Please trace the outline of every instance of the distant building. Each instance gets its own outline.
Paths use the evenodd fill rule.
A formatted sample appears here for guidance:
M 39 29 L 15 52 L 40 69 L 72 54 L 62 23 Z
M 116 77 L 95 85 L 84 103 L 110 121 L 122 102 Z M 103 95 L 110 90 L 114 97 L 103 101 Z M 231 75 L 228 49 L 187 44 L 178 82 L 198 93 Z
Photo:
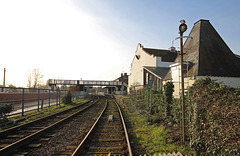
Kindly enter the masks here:
M 128 84 L 128 77 L 127 73 L 121 73 L 121 77 L 118 78 L 113 81 L 118 81 L 123 82 L 127 84 Z
M 127 89 L 128 81 L 128 77 L 127 73 L 121 73 L 121 76 L 113 81 L 123 82 L 125 87 L 121 86 L 116 87 L 112 88 L 115 92 L 116 94 L 120 94 L 124 95 L 127 94 Z
M 170 69 L 169 65 L 171 65 L 174 61 L 176 59 L 177 55 L 176 51 L 174 51 L 158 49 L 145 48 L 139 43 L 136 51 L 131 65 L 131 69 L 128 82 L 128 87 L 130 90 L 134 88 L 134 90 L 142 89 L 144 87 L 148 84 L 149 80 L 153 80 L 153 88 L 159 90 L 162 88 L 162 82 L 166 75 Z
M 193 37 L 187 39 L 184 45 L 184 79 L 185 85 L 184 90 L 186 91 L 188 87 L 192 85 L 196 80 L 208 76 L 212 79 L 222 82 L 227 85 L 234 87 L 240 86 L 240 57 L 232 52 L 208 20 L 200 20 L 195 23 L 189 35 L 189 36 Z M 181 71 L 180 62 L 180 56 L 177 56 L 176 60 L 169 67 L 171 68 L 164 79 L 166 81 L 172 81 L 174 84 L 174 96 L 178 98 L 182 90 L 181 85 L 181 75 L 180 69 Z

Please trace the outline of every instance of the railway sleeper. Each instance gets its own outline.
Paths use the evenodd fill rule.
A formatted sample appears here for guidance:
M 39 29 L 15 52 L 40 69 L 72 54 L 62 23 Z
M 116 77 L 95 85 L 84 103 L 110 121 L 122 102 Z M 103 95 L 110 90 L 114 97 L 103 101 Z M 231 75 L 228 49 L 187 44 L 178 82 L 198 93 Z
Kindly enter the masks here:
M 119 129 L 120 130 L 124 128 L 119 124 L 113 124 L 111 125 L 102 125 L 98 127 L 100 128 L 104 128 L 115 129 Z
M 21 132 L 26 135 L 28 133 L 34 133 L 40 130 L 46 128 L 44 127 L 29 127 L 29 128 Z
M 109 149 L 111 153 L 111 150 L 123 150 L 123 146 L 112 146 L 108 147 L 110 146 L 106 147 L 92 146 L 91 147 L 90 145 L 89 150 L 98 150 L 102 151 L 100 150 L 105 151 L 109 151 Z
M 41 129 L 27 129 L 29 130 L 25 130 L 24 133 L 34 133 L 38 131 L 39 130 Z
M 107 152 L 87 152 L 86 155 L 93 156 L 124 156 L 124 152 L 114 152 L 116 153 L 110 152 L 111 153 Z
M 114 136 L 117 135 L 124 135 L 124 132 L 109 132 L 111 133 L 107 132 L 97 132 L 95 133 L 97 136 L 104 135 L 110 135 Z
M 110 134 L 106 133 L 106 134 L 97 135 L 99 136 L 95 138 L 98 139 L 105 138 L 112 139 L 117 139 L 124 138 L 124 135 L 120 134 L 115 133 L 117 134 Z
M 116 147 L 116 149 L 122 149 L 124 146 L 123 141 L 118 142 L 120 141 L 116 142 L 91 142 L 89 147 L 93 146 L 94 147 L 104 147 L 99 149 L 111 149 L 111 147 Z
M 42 146 L 42 144 L 31 144 L 27 145 L 27 148 L 37 148 Z
M 41 126 L 43 125 L 39 126 L 41 125 L 37 126 L 37 125 L 33 127 L 30 127 L 27 129 L 32 130 L 39 130 L 45 128 L 47 126 Z
M 0 149 L 5 147 L 9 145 L 10 144 L 1 144 L 0 147 Z
M 22 138 L 26 136 L 24 135 L 9 135 L 5 137 L 8 138 L 12 138 L 16 139 L 17 138 Z
M 14 141 L 14 139 L 8 138 L 4 138 L 0 140 L 0 144 L 9 143 L 10 143 Z
M 112 128 L 111 130 L 108 128 L 101 128 L 103 129 L 99 129 L 98 128 L 97 133 L 102 133 L 100 132 L 107 133 L 121 133 L 119 131 L 122 129 L 118 129 Z
M 125 139 L 121 138 L 106 138 L 104 139 L 94 139 L 91 141 L 98 142 L 121 142 Z
M 25 156 L 29 153 L 27 152 L 19 152 L 13 155 L 14 156 Z

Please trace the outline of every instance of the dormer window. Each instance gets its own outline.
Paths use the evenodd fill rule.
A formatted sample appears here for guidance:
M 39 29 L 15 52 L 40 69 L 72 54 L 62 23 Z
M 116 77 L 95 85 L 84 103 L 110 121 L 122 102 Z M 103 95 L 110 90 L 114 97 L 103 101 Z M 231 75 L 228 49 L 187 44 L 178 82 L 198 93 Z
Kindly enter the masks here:
M 140 55 L 136 55 L 136 57 L 139 61 L 140 58 Z

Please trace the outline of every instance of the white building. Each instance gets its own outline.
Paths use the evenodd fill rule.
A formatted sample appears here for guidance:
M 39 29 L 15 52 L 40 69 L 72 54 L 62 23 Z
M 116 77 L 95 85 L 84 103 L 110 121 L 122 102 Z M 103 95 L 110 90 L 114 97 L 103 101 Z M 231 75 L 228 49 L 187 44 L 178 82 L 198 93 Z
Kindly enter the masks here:
M 193 37 L 187 39 L 184 45 L 183 52 L 184 50 L 184 83 L 185 81 L 184 90 L 186 91 L 189 85 L 190 86 L 193 84 L 195 80 L 209 76 L 211 79 L 216 80 L 225 84 L 232 87 L 236 87 L 240 86 L 240 60 L 239 56 L 234 54 L 226 44 L 211 24 L 208 20 L 200 20 L 195 23 L 189 35 L 189 36 Z M 174 63 L 170 65 L 171 71 L 170 69 L 164 80 L 167 81 L 172 81 L 174 84 L 174 96 L 178 98 L 182 89 L 180 84 L 181 82 L 181 75 L 180 69 L 181 71 L 180 62 L 180 56 L 178 56 L 174 62 Z
M 133 88 L 137 90 L 142 88 L 148 83 L 150 79 L 152 79 L 154 83 L 153 84 L 155 89 L 161 89 L 162 85 L 162 81 L 168 72 L 170 68 L 169 65 L 171 65 L 175 59 L 177 55 L 177 53 L 176 52 L 172 52 L 169 50 L 153 49 L 149 48 L 145 48 L 139 43 L 136 51 L 131 65 L 131 69 L 129 77 L 128 86 L 131 90 Z

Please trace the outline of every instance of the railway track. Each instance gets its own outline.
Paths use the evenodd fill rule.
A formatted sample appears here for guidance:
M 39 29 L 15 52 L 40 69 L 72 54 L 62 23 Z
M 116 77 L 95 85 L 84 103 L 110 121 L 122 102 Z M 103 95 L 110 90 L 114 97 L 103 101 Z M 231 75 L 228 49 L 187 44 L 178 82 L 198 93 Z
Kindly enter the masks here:
M 112 156 L 110 155 L 119 156 L 125 156 L 127 155 L 132 156 L 132 153 L 127 131 L 123 117 L 119 107 L 117 103 L 111 99 L 112 100 L 108 100 L 106 105 L 102 112 L 83 140 L 79 145 L 75 151 L 73 152 L 72 156 L 86 155 L 87 156 L 91 155 L 98 156 L 98 155 L 105 156 L 103 155 Z
M 48 131 L 71 118 L 82 112 L 86 110 L 96 103 L 98 102 L 98 98 L 93 100 L 91 100 L 85 103 L 76 106 L 66 110 L 59 112 L 53 114 L 30 122 L 28 123 L 13 127 L 0 132 L 0 155 L 7 155 L 11 153 L 16 149 L 20 147 L 28 144 L 33 140 L 40 137 Z

